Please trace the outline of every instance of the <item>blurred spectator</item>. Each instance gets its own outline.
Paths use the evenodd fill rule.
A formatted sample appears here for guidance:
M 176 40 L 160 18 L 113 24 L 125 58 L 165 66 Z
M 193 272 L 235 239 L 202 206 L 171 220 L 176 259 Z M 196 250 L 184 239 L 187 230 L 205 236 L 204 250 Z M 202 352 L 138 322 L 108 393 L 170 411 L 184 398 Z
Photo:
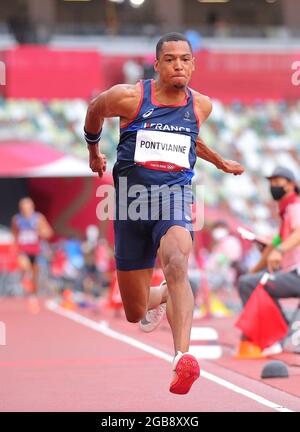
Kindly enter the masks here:
M 98 266 L 97 257 L 98 259 L 97 253 L 99 242 L 99 235 L 100 233 L 98 227 L 95 225 L 89 225 L 86 229 L 86 240 L 82 244 L 81 250 L 82 250 L 84 258 L 84 263 L 83 268 L 81 274 L 80 280 L 83 292 L 88 296 L 94 296 L 98 297 L 101 293 L 103 288 L 103 274 L 102 270 L 105 269 L 105 262 L 101 262 Z M 101 269 L 101 264 L 104 266 Z
M 65 289 L 73 291 L 81 289 L 80 277 L 84 262 L 83 256 L 81 250 L 81 242 L 76 239 L 69 239 L 65 240 L 61 240 L 52 246 L 52 254 L 50 262 L 50 269 L 49 274 L 53 291 L 60 295 Z
M 17 1 L 17 6 L 15 10 L 14 14 L 12 14 L 8 20 L 8 26 L 11 32 L 15 37 L 16 41 L 20 44 L 24 44 L 37 43 L 38 41 L 37 34 L 35 26 L 30 17 L 28 10 L 28 5 L 24 2 Z
M 193 52 L 194 53 L 196 53 L 202 49 L 202 38 L 200 34 L 196 30 L 190 29 L 185 32 L 185 36 L 186 36 L 191 44 Z
M 143 73 L 144 73 L 142 65 L 137 62 L 137 61 L 133 59 L 129 59 L 124 63 L 123 68 L 124 79 L 124 83 L 129 84 L 136 84 L 139 80 L 143 78 Z
M 4 226 L 0 225 L 0 296 L 15 296 L 22 295 L 22 289 L 21 285 L 17 258 L 17 254 L 13 244 L 14 239 L 10 229 Z
M 230 231 L 228 223 L 225 221 L 220 220 L 214 224 L 212 230 L 213 246 L 205 267 L 208 274 L 210 285 L 213 289 L 226 288 L 230 288 L 236 283 L 236 269 L 235 264 L 241 260 L 243 254 L 241 241 L 234 235 Z
M 96 265 L 98 269 L 103 275 L 103 284 L 108 286 L 111 281 L 112 277 L 112 273 L 115 269 L 114 262 L 114 254 L 112 249 L 106 239 L 102 238 L 99 241 L 95 251 L 96 257 Z
M 143 62 L 143 79 L 155 79 L 155 73 L 154 69 L 155 55 L 151 54 L 150 54 L 146 56 L 145 55 Z
M 226 37 L 230 36 L 231 30 L 230 32 L 230 27 L 224 19 L 216 12 L 215 11 L 211 11 L 208 15 L 206 21 L 208 25 L 208 35 L 214 37 Z

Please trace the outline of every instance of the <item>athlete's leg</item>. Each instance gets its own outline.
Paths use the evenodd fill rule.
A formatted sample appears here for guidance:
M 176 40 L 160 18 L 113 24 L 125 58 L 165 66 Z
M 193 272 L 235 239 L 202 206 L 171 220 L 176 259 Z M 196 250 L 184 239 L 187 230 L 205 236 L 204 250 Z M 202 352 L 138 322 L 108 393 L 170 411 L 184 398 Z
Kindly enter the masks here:
M 32 293 L 33 295 L 37 295 L 38 291 L 38 286 L 39 270 L 39 266 L 35 258 L 35 260 L 32 265 Z
M 160 243 L 159 254 L 162 266 L 167 282 L 169 296 L 167 303 L 167 315 L 172 331 L 175 351 L 175 355 L 179 351 L 184 352 L 188 352 L 190 341 L 190 335 L 193 315 L 194 299 L 191 287 L 188 278 L 188 259 L 192 249 L 192 239 L 189 231 L 180 226 L 172 226 L 161 239 Z
M 153 268 L 147 268 L 147 269 L 123 271 L 118 270 L 117 274 L 120 292 L 126 316 L 127 320 L 131 322 L 138 322 L 144 317 L 148 309 L 149 295 L 149 288 L 151 283 Z M 155 304 L 155 299 L 153 299 L 153 300 Z
M 18 257 L 18 264 L 20 269 L 22 273 L 22 283 L 25 293 L 25 295 L 30 295 L 33 289 L 33 283 L 32 279 L 33 271 L 32 264 L 27 254 L 21 253 Z
M 18 263 L 20 268 L 22 272 L 22 284 L 24 289 L 24 293 L 27 298 L 27 306 L 30 312 L 35 314 L 39 312 L 40 309 L 37 297 L 36 298 L 38 287 L 38 266 L 35 260 L 37 258 L 30 255 L 24 254 L 20 254 L 18 258 Z
M 149 289 L 149 296 L 148 305 L 147 309 L 150 310 L 155 308 L 161 304 L 162 303 L 166 303 L 168 298 L 168 294 L 167 283 L 166 285 L 165 283 L 158 286 L 151 286 Z
M 115 252 L 117 268 L 117 274 L 120 291 L 127 319 L 131 322 L 138 322 L 143 318 L 148 310 L 155 308 L 161 303 L 166 301 L 166 287 L 150 287 L 156 255 L 156 249 L 151 237 L 152 223 L 146 222 L 134 223 L 130 221 L 116 221 L 114 225 L 115 231 Z

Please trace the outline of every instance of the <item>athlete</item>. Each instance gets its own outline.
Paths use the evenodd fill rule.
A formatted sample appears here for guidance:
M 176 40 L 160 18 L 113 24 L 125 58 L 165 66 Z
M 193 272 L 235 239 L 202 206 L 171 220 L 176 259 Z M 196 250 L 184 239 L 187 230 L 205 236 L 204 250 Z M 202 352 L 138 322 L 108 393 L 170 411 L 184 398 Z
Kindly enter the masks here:
M 40 239 L 48 239 L 53 235 L 53 231 L 44 215 L 35 211 L 35 207 L 31 198 L 26 197 L 19 200 L 19 213 L 13 216 L 12 221 L 12 231 L 17 249 L 19 266 L 23 272 L 23 283 L 26 295 L 28 296 L 28 305 L 31 311 L 35 313 L 39 312 L 39 306 L 37 298 L 38 284 L 38 266 L 37 259 L 40 252 Z
M 200 124 L 208 118 L 213 106 L 208 97 L 191 90 L 188 86 L 194 67 L 194 59 L 190 43 L 182 34 L 170 33 L 161 38 L 157 44 L 154 68 L 158 79 L 141 81 L 135 85 L 117 85 L 102 93 L 89 104 L 85 121 L 85 138 L 88 144 L 90 169 L 101 177 L 106 169 L 106 159 L 99 149 L 99 142 L 104 119 L 110 117 L 120 117 L 120 140 L 117 150 L 117 161 L 114 166 L 113 173 L 116 192 L 116 214 L 114 222 L 115 238 L 115 254 L 119 286 L 127 320 L 134 323 L 139 322 L 143 331 L 151 331 L 156 328 L 166 310 L 173 337 L 175 353 L 173 364 L 173 378 L 169 389 L 172 393 L 181 394 L 187 393 L 195 380 L 199 377 L 200 371 L 197 359 L 188 352 L 194 305 L 194 300 L 187 273 L 188 259 L 192 249 L 191 198 L 190 184 L 197 155 L 213 163 L 226 172 L 240 175 L 244 168 L 236 162 L 225 160 L 215 152 L 209 149 L 198 136 Z M 158 287 L 149 287 L 157 254 L 166 280 Z M 157 187 L 164 192 L 172 189 L 172 193 L 157 196 L 152 193 Z M 139 207 L 135 204 L 138 195 Z M 137 218 L 137 206 L 140 211 Z

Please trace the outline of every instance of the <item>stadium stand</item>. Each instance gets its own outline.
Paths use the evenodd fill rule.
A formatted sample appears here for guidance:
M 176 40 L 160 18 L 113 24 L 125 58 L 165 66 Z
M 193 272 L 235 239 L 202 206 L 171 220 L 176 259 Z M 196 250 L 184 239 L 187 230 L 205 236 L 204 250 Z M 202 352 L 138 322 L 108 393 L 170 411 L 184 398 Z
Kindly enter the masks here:
M 276 164 L 283 163 L 299 174 L 300 158 L 300 102 L 273 101 L 261 102 L 252 105 L 239 103 L 225 104 L 218 100 L 213 100 L 214 111 L 207 123 L 202 126 L 201 135 L 205 142 L 219 152 L 226 158 L 235 158 L 247 167 L 247 172 L 236 182 L 234 178 L 227 176 L 205 161 L 198 161 L 196 173 L 198 183 L 205 183 L 205 200 L 208 205 L 214 207 L 225 206 L 245 224 L 252 226 L 259 232 L 266 234 L 270 231 L 270 220 L 273 208 L 261 203 L 269 200 L 268 190 L 257 186 L 257 179 L 262 175 L 268 174 Z M 68 100 L 52 100 L 48 101 L 32 100 L 0 99 L 0 140 L 27 141 L 35 140 L 64 152 L 86 159 L 86 149 L 82 139 L 82 130 L 87 103 L 84 99 Z M 110 119 L 105 124 L 102 141 L 103 152 L 108 156 L 110 170 L 115 159 L 115 151 L 118 141 L 119 132 L 117 119 Z

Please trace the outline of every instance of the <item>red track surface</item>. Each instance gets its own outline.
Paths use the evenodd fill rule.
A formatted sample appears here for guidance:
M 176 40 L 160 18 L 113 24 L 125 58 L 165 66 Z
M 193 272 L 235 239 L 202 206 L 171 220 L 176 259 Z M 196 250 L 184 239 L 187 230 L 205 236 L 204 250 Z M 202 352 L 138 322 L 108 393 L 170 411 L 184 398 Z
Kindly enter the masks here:
M 0 411 L 92 411 L 105 412 L 109 411 L 178 412 L 231 411 L 274 411 L 275 409 L 208 379 L 209 373 L 276 404 L 294 411 L 300 411 L 300 366 L 289 366 L 290 378 L 262 381 L 259 377 L 264 361 L 237 361 L 232 358 L 227 339 L 223 357 L 216 361 L 200 361 L 202 376 L 193 386 L 189 394 L 185 396 L 172 395 L 168 390 L 171 377 L 171 364 L 165 360 L 122 341 L 110 337 L 44 308 L 38 315 L 33 315 L 28 312 L 23 299 L 0 299 L 0 320 L 6 324 L 7 342 L 6 346 L 0 346 Z M 91 321 L 107 320 L 109 328 L 155 348 L 166 354 L 173 355 L 171 334 L 165 321 L 153 334 L 143 334 L 136 325 L 128 324 L 123 317 L 115 318 L 110 310 L 97 314 L 90 312 L 84 313 Z M 231 320 L 214 320 L 204 322 L 198 320 L 197 325 L 208 325 L 219 330 L 221 344 L 226 334 L 235 335 Z M 299 360 L 299 356 L 292 355 L 288 358 L 294 365 Z

